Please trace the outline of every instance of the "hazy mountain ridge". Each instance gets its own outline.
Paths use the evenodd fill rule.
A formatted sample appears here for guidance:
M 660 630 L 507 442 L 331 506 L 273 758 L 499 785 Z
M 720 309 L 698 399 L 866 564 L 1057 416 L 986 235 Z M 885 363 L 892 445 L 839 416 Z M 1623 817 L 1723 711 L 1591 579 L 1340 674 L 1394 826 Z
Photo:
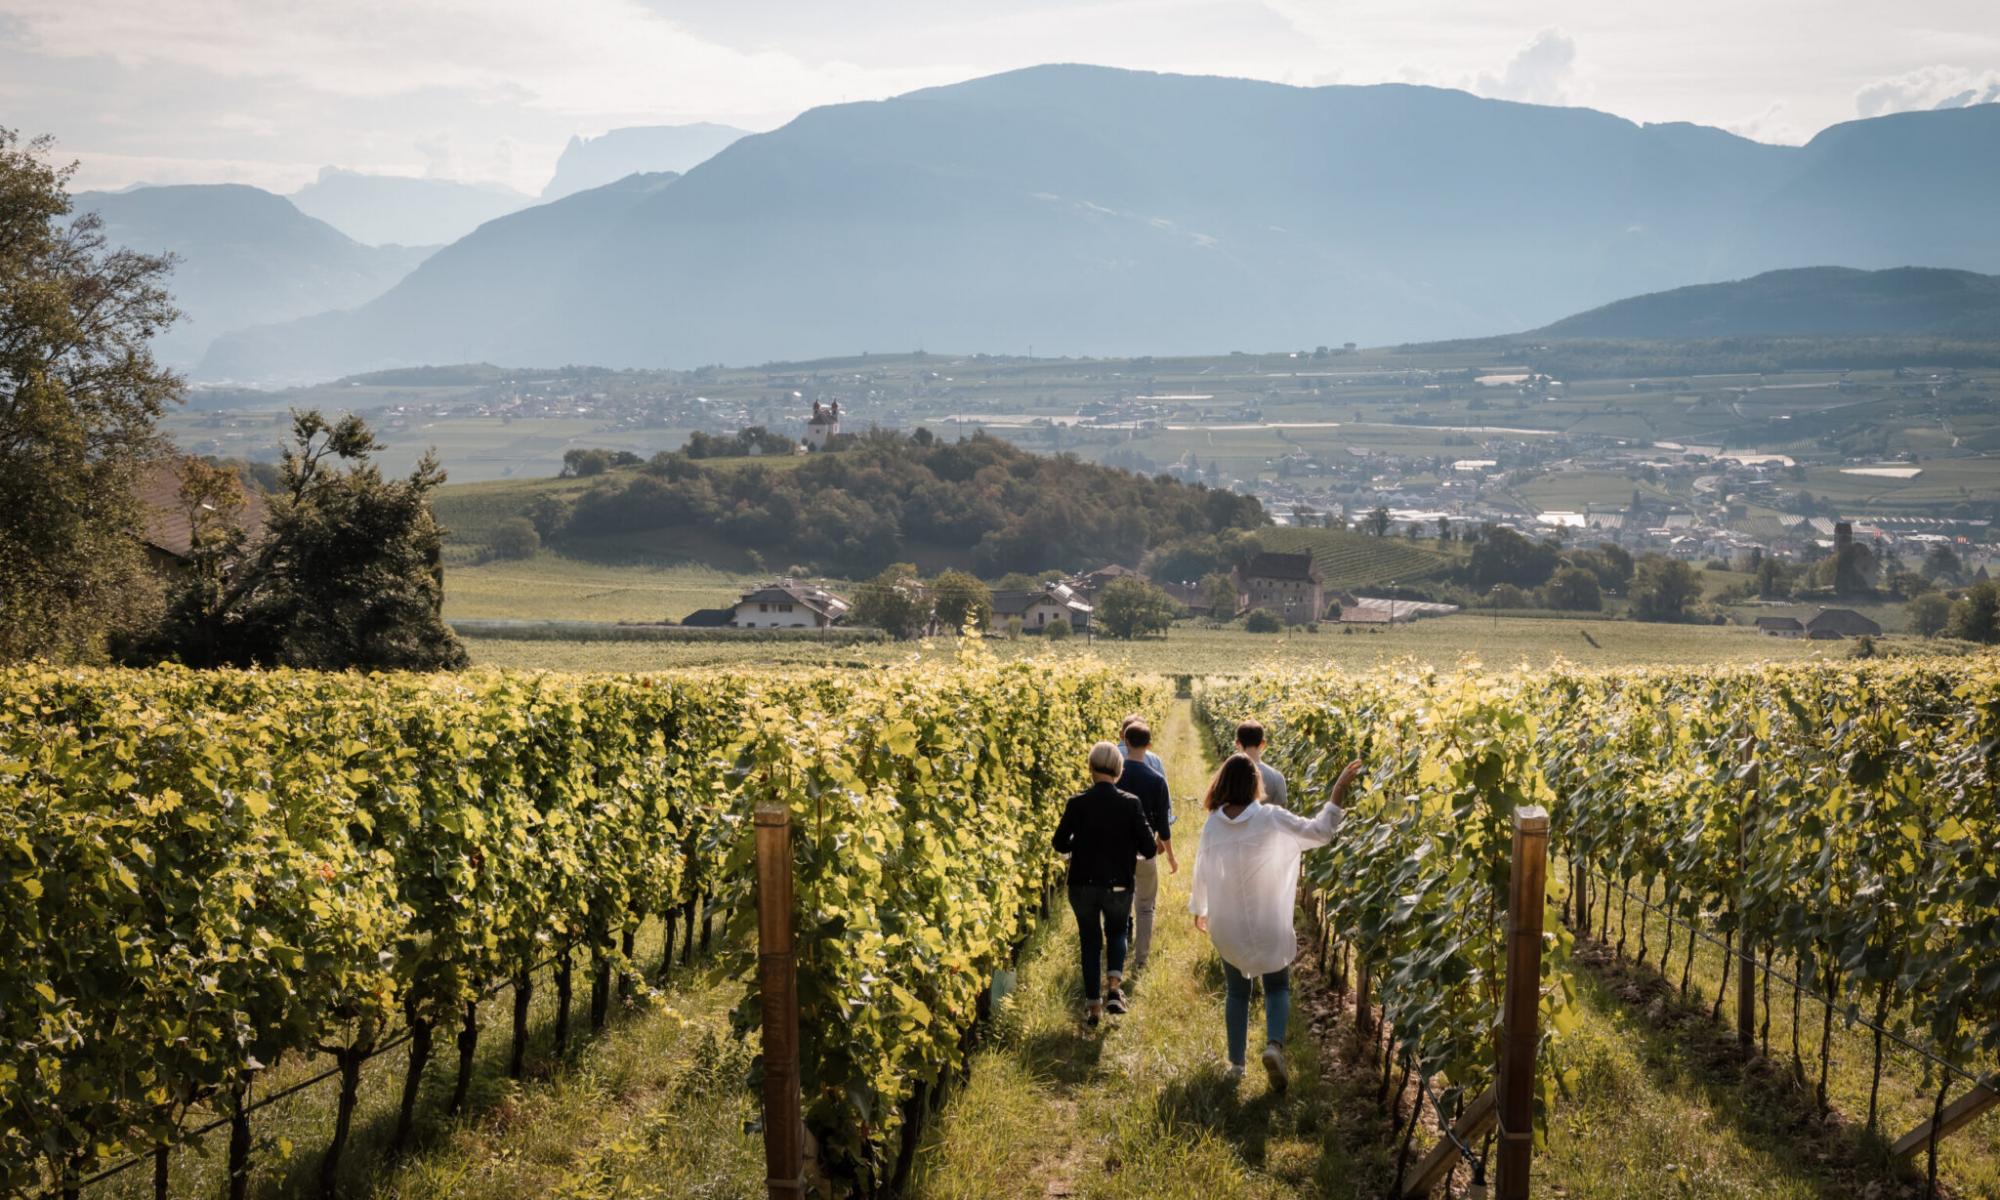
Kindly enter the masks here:
M 617 128 L 595 137 L 572 136 L 559 158 L 551 178 L 541 193 L 541 200 L 553 200 L 608 184 L 634 174 L 684 173 L 746 135 L 748 131 L 709 122 L 680 125 L 648 126 Z
M 435 246 L 458 240 L 487 221 L 536 203 L 532 197 L 501 185 L 464 183 L 448 180 L 368 174 L 324 166 L 315 181 L 290 194 L 289 199 L 301 211 L 331 225 L 356 241 L 369 245 Z
M 1931 336 L 1969 340 L 2000 339 L 2000 276 L 1937 268 L 1896 268 L 1870 271 L 1835 266 L 1770 271 L 1747 279 L 1699 285 L 1628 298 L 1553 323 L 1530 334 L 1552 338 L 1694 339 L 1736 337 L 1855 336 Z
M 72 197 L 74 213 L 98 212 L 111 242 L 149 253 L 171 252 L 180 258 L 167 283 L 185 317 L 153 343 L 157 356 L 168 365 L 190 366 L 199 361 L 209 342 L 225 331 L 358 305 L 381 295 L 433 251 L 433 247 L 366 246 L 302 212 L 283 197 L 246 185 L 176 185 L 145 187 L 117 193 L 83 192 Z
M 673 366 L 943 345 L 1059 353 L 1120 354 L 1442 338 L 1533 327 L 1608 300 L 1771 269 L 1836 261 L 1868 268 L 1930 262 L 2000 271 L 2000 229 L 1984 215 L 2000 173 L 2000 107 L 1882 118 L 1835 127 L 1804 147 L 1768 146 L 1692 124 L 1643 126 L 1592 110 L 1539 107 L 1408 85 L 1316 88 L 1083 67 L 1039 67 L 873 102 L 815 108 L 778 130 L 741 139 L 683 176 L 587 221 L 552 219 L 471 236 L 359 312 L 222 340 L 204 370 L 236 377 L 322 378 L 372 367 L 461 359 Z M 1878 181 L 1926 165 L 1923 188 Z M 1922 137 L 1880 131 L 1890 121 L 1919 125 Z

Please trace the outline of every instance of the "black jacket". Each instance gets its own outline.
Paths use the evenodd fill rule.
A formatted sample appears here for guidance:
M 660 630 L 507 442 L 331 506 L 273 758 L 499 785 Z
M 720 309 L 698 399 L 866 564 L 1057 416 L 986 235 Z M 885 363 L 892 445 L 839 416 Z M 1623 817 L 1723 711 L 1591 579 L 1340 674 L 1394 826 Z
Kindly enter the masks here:
M 1160 840 L 1170 840 L 1171 804 L 1170 789 L 1164 777 L 1143 761 L 1127 759 L 1117 787 L 1139 798 L 1142 811 L 1150 827 Z
M 1158 846 L 1137 797 L 1109 783 L 1097 782 L 1089 789 L 1070 798 L 1052 841 L 1057 852 L 1071 854 L 1068 878 L 1069 885 L 1126 888 L 1134 886 L 1135 858 L 1153 858 Z

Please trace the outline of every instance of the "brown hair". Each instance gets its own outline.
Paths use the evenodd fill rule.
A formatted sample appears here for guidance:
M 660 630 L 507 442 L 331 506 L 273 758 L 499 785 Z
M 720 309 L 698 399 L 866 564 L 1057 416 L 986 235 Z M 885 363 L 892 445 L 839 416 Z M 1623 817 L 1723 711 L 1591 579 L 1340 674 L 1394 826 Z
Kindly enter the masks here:
M 1245 747 L 1253 747 L 1263 745 L 1265 738 L 1265 731 L 1263 725 L 1259 722 L 1252 720 L 1243 722 L 1236 728 L 1236 740 L 1239 745 Z
M 1223 762 L 1213 777 L 1204 799 L 1205 808 L 1211 812 L 1229 806 L 1245 806 L 1259 801 L 1263 792 L 1262 777 L 1256 766 L 1248 756 L 1237 752 Z
M 1134 721 L 1126 726 L 1123 732 L 1123 737 L 1126 744 L 1130 748 L 1143 750 L 1149 747 L 1152 739 L 1150 729 L 1143 721 Z

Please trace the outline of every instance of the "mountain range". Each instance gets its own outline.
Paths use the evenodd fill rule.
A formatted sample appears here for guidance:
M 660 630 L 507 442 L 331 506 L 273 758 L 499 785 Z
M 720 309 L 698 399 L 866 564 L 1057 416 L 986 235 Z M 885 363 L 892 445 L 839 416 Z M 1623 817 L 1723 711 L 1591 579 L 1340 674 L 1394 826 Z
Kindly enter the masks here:
M 2000 340 L 2000 276 L 1933 268 L 1900 268 L 1871 271 L 1829 267 L 1771 271 L 1745 280 L 1691 286 L 1629 298 L 1560 320 L 1527 336 L 1553 338 L 1636 339 L 1698 339 L 1727 337 L 1927 336 L 1961 340 Z
M 1904 114 L 1834 126 L 1802 147 L 1772 146 L 1693 124 L 1642 125 L 1591 110 L 1524 105 L 1409 84 L 1304 88 L 1252 81 L 1049 65 L 869 102 L 816 108 L 774 132 L 744 137 L 669 184 L 622 192 L 586 209 L 540 208 L 492 221 L 359 310 L 221 338 L 202 369 L 229 378 L 324 378 L 375 367 L 464 360 L 676 367 L 931 346 L 1063 354 L 1133 354 L 1445 338 L 1527 328 L 1631 294 L 1828 262 L 1864 268 L 1925 264 L 2000 270 L 2000 225 L 1989 218 L 2000 185 L 2000 106 Z
M 111 242 L 151 253 L 172 252 L 179 259 L 168 284 L 185 317 L 154 341 L 155 354 L 168 366 L 192 367 L 217 335 L 256 324 L 356 306 L 378 296 L 407 275 L 433 248 L 363 245 L 322 221 L 305 215 L 283 197 L 244 185 L 148 186 L 122 192 L 81 192 L 72 197 L 74 212 L 97 212 Z

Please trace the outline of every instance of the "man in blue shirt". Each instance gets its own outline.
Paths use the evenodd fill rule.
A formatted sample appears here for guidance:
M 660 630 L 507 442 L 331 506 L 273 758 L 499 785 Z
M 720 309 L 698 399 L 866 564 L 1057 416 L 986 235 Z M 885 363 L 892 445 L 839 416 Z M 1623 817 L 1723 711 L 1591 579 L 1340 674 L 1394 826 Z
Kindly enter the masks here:
M 1124 730 L 1125 763 L 1117 787 L 1139 798 L 1142 811 L 1157 841 L 1159 855 L 1166 857 L 1170 872 L 1177 872 L 1178 867 L 1171 844 L 1171 799 L 1165 776 L 1147 762 L 1151 740 L 1150 728 L 1143 721 L 1133 721 Z M 1136 864 L 1133 919 L 1135 930 L 1132 970 L 1136 972 L 1145 966 L 1149 953 L 1159 886 L 1157 859 L 1142 859 Z

